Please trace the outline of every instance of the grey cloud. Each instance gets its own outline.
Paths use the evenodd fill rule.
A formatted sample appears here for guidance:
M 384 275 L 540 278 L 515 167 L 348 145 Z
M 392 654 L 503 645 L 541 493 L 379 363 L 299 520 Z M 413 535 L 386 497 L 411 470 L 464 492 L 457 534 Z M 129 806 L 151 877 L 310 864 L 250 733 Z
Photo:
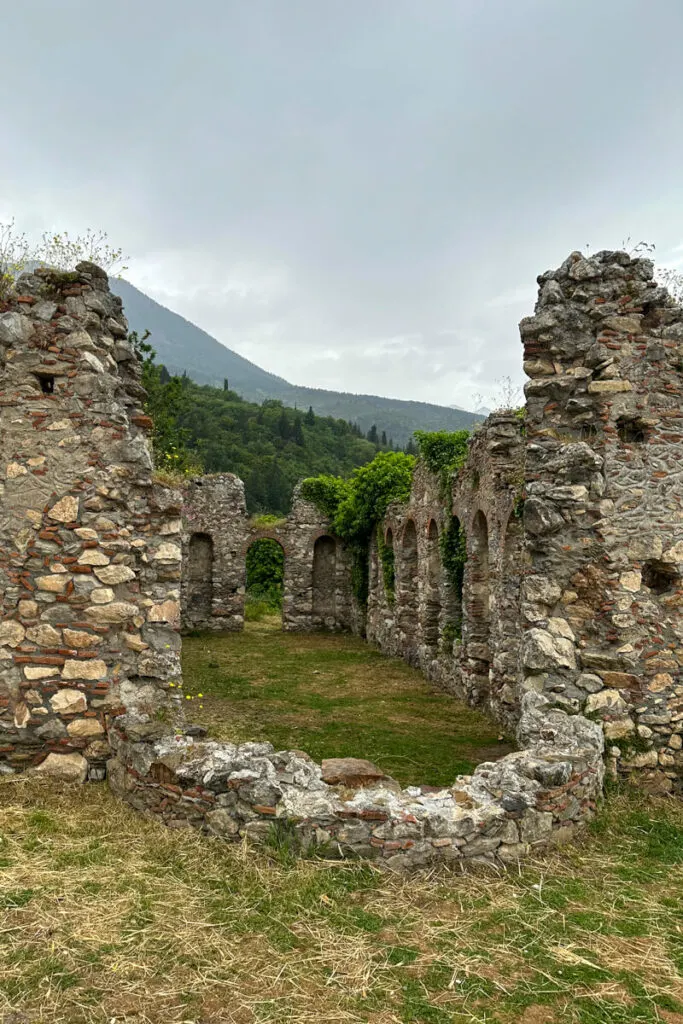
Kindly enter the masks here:
M 31 228 L 101 226 L 133 256 L 130 279 L 262 365 L 299 383 L 466 405 L 475 391 L 490 392 L 501 375 L 521 376 L 517 321 L 531 309 L 536 274 L 561 261 L 571 248 L 617 246 L 627 235 L 656 241 L 662 255 L 682 242 L 680 166 L 683 162 L 683 70 L 679 57 L 683 10 L 680 0 L 481 0 L 258 0 L 200 0 L 191 7 L 176 0 L 35 1 L 3 12 L 2 94 L 14 97 L 3 111 L 3 143 L 10 158 L 0 162 L 1 212 L 12 212 Z

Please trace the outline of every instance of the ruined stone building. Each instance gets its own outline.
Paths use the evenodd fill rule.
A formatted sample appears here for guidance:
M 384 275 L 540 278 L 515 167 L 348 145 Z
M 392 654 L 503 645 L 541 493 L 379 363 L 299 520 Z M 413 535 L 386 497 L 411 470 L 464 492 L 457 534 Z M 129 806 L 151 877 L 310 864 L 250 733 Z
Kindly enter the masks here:
M 69 276 L 41 272 L 24 278 L 0 315 L 0 421 L 3 469 L 0 496 L 0 754 L 8 771 L 29 767 L 79 778 L 108 776 L 114 789 L 146 813 L 228 837 L 261 836 L 282 818 L 332 856 L 375 856 L 394 866 L 463 859 L 510 863 L 535 843 L 562 837 L 591 813 L 601 792 L 605 756 L 612 770 L 637 771 L 663 790 L 679 789 L 683 760 L 683 590 L 682 427 L 683 311 L 654 280 L 652 264 L 622 253 L 602 252 L 588 258 L 574 252 L 558 270 L 541 275 L 535 314 L 520 323 L 527 383 L 526 415 L 494 414 L 473 434 L 465 467 L 446 484 L 418 465 L 409 502 L 389 508 L 382 527 L 382 548 L 394 552 L 391 581 L 376 542 L 371 545 L 368 607 L 359 607 L 352 594 L 350 554 L 323 516 L 298 493 L 288 519 L 262 531 L 249 524 L 241 481 L 229 474 L 193 480 L 182 496 L 154 483 L 136 357 L 126 339 L 126 323 L 101 271 L 86 263 Z M 436 793 L 388 782 L 350 794 L 325 781 L 320 767 L 299 752 L 275 752 L 270 745 L 209 742 L 184 728 L 178 707 L 180 602 L 186 628 L 238 630 L 243 623 L 246 551 L 262 535 L 280 542 L 285 556 L 284 629 L 350 629 L 417 666 L 435 682 L 517 730 L 519 750 Z M 465 538 L 467 555 L 461 587 L 445 573 L 441 553 L 444 534 L 455 529 Z

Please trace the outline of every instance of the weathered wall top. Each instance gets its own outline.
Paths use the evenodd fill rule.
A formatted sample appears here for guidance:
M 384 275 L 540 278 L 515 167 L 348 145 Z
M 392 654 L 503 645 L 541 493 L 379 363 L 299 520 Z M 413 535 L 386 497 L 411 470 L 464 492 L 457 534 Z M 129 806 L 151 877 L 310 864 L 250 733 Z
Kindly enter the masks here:
M 525 540 L 531 568 L 523 587 L 525 686 L 546 692 L 557 706 L 583 711 L 602 720 L 615 764 L 659 770 L 666 786 L 681 776 L 683 625 L 681 620 L 683 545 L 683 441 L 682 374 L 683 310 L 654 279 L 652 262 L 619 252 L 601 252 L 589 258 L 574 252 L 558 270 L 541 275 L 536 314 L 520 323 L 525 369 L 532 379 L 527 385 L 526 500 L 524 510 Z

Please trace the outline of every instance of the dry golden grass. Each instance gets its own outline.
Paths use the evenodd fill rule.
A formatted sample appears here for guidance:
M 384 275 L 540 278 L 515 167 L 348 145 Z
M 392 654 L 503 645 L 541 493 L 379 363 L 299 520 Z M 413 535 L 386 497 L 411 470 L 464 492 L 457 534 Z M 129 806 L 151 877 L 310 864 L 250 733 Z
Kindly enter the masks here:
M 593 828 L 575 844 L 550 853 L 519 870 L 505 874 L 436 870 L 405 877 L 381 873 L 369 865 L 280 861 L 274 852 L 225 845 L 190 831 L 171 831 L 139 817 L 101 786 L 51 788 L 45 780 L 18 778 L 0 784 L 0 1022 L 60 1024 L 324 1024 L 387 1024 L 473 1022 L 484 1024 L 617 1024 L 683 1020 L 683 809 L 675 802 L 648 804 L 633 793 L 612 797 Z

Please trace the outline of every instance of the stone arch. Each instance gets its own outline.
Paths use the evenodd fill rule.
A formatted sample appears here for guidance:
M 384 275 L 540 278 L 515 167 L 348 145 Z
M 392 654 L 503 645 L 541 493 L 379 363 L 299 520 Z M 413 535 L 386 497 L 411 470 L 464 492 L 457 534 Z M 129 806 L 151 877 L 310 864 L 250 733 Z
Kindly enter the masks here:
M 213 584 L 214 550 L 213 538 L 208 533 L 198 532 L 190 536 L 188 547 L 188 558 L 185 618 L 191 626 L 200 626 L 207 625 L 212 611 L 214 585 Z
M 314 627 L 320 627 L 331 629 L 336 627 L 337 555 L 337 545 L 335 539 L 329 535 L 321 535 L 315 541 L 313 548 L 312 587 L 312 623 Z
M 435 519 L 430 519 L 427 530 L 425 592 L 424 597 L 422 630 L 424 644 L 434 652 L 438 649 L 440 633 L 441 599 L 441 563 L 439 543 L 439 530 Z
M 467 656 L 471 663 L 478 691 L 488 691 L 491 658 L 489 642 L 490 628 L 490 580 L 489 529 L 487 519 L 483 511 L 479 510 L 473 518 L 469 538 L 466 583 L 466 597 L 465 604 L 467 632 Z
M 399 565 L 398 594 L 398 617 L 402 650 L 405 655 L 417 652 L 418 611 L 418 543 L 416 526 L 412 519 L 408 519 L 404 527 L 401 540 L 401 549 Z

